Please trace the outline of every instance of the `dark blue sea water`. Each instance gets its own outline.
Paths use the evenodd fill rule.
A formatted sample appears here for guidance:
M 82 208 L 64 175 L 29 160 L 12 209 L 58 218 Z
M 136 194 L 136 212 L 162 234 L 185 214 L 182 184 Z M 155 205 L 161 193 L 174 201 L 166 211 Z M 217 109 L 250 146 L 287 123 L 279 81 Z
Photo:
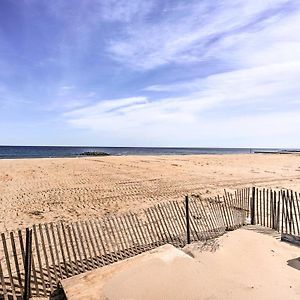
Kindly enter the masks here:
M 182 155 L 195 154 L 237 154 L 248 153 L 258 151 L 275 151 L 279 149 L 267 149 L 233 148 L 175 148 L 131 147 L 67 147 L 45 146 L 0 146 L 0 158 L 36 158 L 59 157 L 75 157 L 84 152 L 104 152 L 113 155 L 174 155 L 178 154 Z

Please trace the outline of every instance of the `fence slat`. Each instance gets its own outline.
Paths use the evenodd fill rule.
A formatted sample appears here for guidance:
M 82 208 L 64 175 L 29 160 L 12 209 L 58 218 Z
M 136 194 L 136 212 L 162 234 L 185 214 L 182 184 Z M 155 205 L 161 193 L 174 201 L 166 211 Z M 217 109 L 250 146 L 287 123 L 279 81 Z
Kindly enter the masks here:
M 112 262 L 118 261 L 119 257 L 115 255 L 115 252 L 112 245 L 111 244 L 111 240 L 108 239 L 106 235 L 107 230 L 105 226 L 103 231 L 103 226 L 101 224 L 103 223 L 103 219 L 101 223 L 100 222 L 99 218 L 97 221 L 99 226 L 100 226 L 102 234 L 104 241 L 104 245 L 106 246 L 108 255 L 110 256 Z
M 21 230 L 18 230 L 18 235 L 20 247 L 22 256 L 23 264 L 24 267 L 25 265 L 25 252 L 23 239 L 22 232 Z
M 56 224 L 55 228 L 56 228 L 58 239 L 60 250 L 63 262 L 65 273 L 66 277 L 69 277 L 69 272 L 66 259 L 65 254 L 64 248 L 63 245 L 62 238 L 60 230 L 60 228 L 59 224 Z
M 294 194 L 294 200 L 296 204 L 295 207 L 296 217 L 298 220 L 297 226 L 298 228 L 298 234 L 300 237 L 300 207 L 296 191 Z M 298 215 L 298 219 L 297 217 Z
M 70 250 L 68 244 L 67 236 L 66 235 L 65 228 L 63 222 L 60 222 L 62 230 L 63 237 L 67 252 L 68 259 L 69 265 L 71 269 L 71 273 L 73 277 L 75 273 L 74 272 L 73 264 L 72 259 L 70 254 Z
M 79 258 L 81 264 L 81 268 L 84 273 L 86 270 L 84 262 L 83 264 L 83 259 L 81 253 L 79 244 L 78 239 L 76 233 L 75 226 L 74 224 L 70 224 L 70 227 L 73 234 L 75 243 L 77 250 Z M 73 255 L 76 256 L 76 255 L 77 254 Z
M 5 281 L 4 278 L 3 271 L 1 263 L 1 259 L 0 261 L 0 282 L 1 280 L 3 294 L 4 300 L 8 300 L 9 298 L 8 299 L 8 294 Z
M 132 255 L 134 252 L 131 248 L 129 244 L 127 242 L 129 239 L 126 231 L 122 230 L 121 222 L 120 218 L 116 217 L 112 220 L 115 225 L 115 228 L 117 228 L 117 232 L 119 232 L 120 240 L 123 244 L 122 248 L 124 249 L 124 252 L 127 257 L 127 255 L 128 252 Z M 123 227 L 124 229 L 124 226 Z
M 92 266 L 93 270 L 95 268 L 95 264 L 91 250 L 90 243 L 88 239 L 88 237 L 85 226 L 85 222 L 83 221 L 80 222 L 80 223 L 82 230 L 84 238 L 86 242 L 87 250 L 89 257 L 89 261 L 91 261 Z
M 71 247 L 73 254 L 75 266 L 76 266 L 77 274 L 81 273 L 80 272 L 79 264 L 78 264 L 76 252 L 75 247 L 74 241 L 73 240 L 71 226 L 69 225 L 67 225 L 67 229 L 69 236 Z M 74 272 L 76 275 L 76 273 L 74 268 Z M 74 237 L 75 239 L 77 238 L 75 237 Z
M 155 226 L 151 215 L 149 209 L 145 210 L 144 211 L 144 212 L 148 221 L 149 226 L 151 229 L 151 233 L 153 233 L 157 236 L 155 238 L 155 235 L 153 239 L 157 247 L 158 246 L 161 244 L 160 238 L 161 239 L 159 231 L 158 231 L 156 226 Z M 148 229 L 150 230 L 149 227 Z
M 140 221 L 136 214 L 132 214 L 133 221 L 134 219 L 137 225 L 137 229 L 139 233 L 140 231 L 140 240 L 141 240 L 143 245 L 146 250 L 150 248 L 149 247 L 144 235 L 142 227 L 140 223 Z
M 108 252 L 109 252 L 109 249 L 106 250 L 104 234 L 102 239 L 102 236 L 99 222 L 97 221 L 99 220 L 94 220 L 94 224 L 98 234 L 98 238 L 100 242 L 102 249 L 101 253 L 102 257 L 105 256 L 110 263 L 114 261 L 112 259 L 111 257 Z M 103 250 L 103 255 L 102 253 Z
M 92 247 L 93 253 L 94 258 L 95 258 L 97 263 L 95 264 L 100 267 L 102 262 L 100 261 L 98 256 L 97 253 L 94 241 L 93 242 L 93 237 L 91 229 L 89 226 L 91 224 L 87 221 L 85 221 L 85 224 L 87 229 L 87 233 Z
M 111 227 L 110 218 L 110 217 L 106 217 L 103 223 L 106 228 L 107 228 L 107 232 L 110 233 L 110 240 L 112 241 L 112 245 L 114 245 L 114 252 L 117 258 L 121 260 L 125 257 L 124 256 L 121 250 L 115 235 L 113 228 Z
M 35 251 L 37 256 L 40 273 L 39 273 L 42 284 L 44 295 L 45 296 L 47 296 L 47 291 L 45 282 L 44 277 L 43 267 L 42 263 L 41 258 L 39 247 L 38 237 L 37 234 L 36 225 L 33 225 L 33 232 L 35 247 Z
M 63 277 L 63 276 L 60 260 L 58 248 L 56 239 L 55 234 L 54 227 L 53 223 L 50 223 L 50 230 L 52 234 L 52 237 L 54 246 L 55 254 L 56 254 L 57 264 L 59 269 L 60 275 L 60 279 L 64 278 Z
M 48 224 L 45 224 L 45 228 L 46 236 L 48 242 L 50 255 L 52 266 L 53 269 L 56 282 L 57 285 L 59 280 L 58 277 L 57 270 L 55 261 L 54 256 L 53 247 L 52 249 L 52 244 L 49 232 Z
M 53 291 L 52 279 L 50 270 L 48 260 L 47 251 L 45 245 L 44 236 L 42 231 L 42 227 L 40 223 L 39 226 L 39 230 L 41 241 L 44 257 L 47 271 L 49 284 L 50 286 L 51 294 Z
M 182 206 L 180 207 L 179 203 L 176 201 L 172 202 L 172 203 L 174 215 L 177 220 L 182 233 L 182 240 L 184 240 L 183 235 L 184 237 L 185 231 L 185 220 L 182 211 Z
M 6 265 L 9 277 L 11 287 L 12 291 L 13 299 L 17 299 L 16 297 L 16 293 L 15 286 L 12 274 L 11 264 L 10 263 L 8 251 L 5 234 L 3 232 L 1 235 L 3 247 L 4 252 L 6 261 Z
M 95 239 L 95 243 L 97 247 L 101 264 L 101 266 L 104 266 L 106 263 L 104 259 L 104 255 L 105 257 L 106 255 L 102 239 L 101 238 L 100 234 L 97 229 L 97 227 L 95 223 L 95 220 L 89 220 L 90 225 Z M 102 253 L 101 246 L 104 251 L 104 253 Z
M 82 250 L 83 258 L 83 262 L 84 262 L 83 264 L 84 268 L 90 269 L 90 265 L 89 265 L 87 256 L 85 248 L 85 244 L 83 239 L 82 234 L 80 230 L 80 227 L 78 222 L 77 222 L 73 225 L 75 225 L 77 233 L 79 238 L 80 244 Z M 79 247 L 78 249 L 80 249 Z
M 10 238 L 12 250 L 13 251 L 13 255 L 15 266 L 16 271 L 17 275 L 18 281 L 20 292 L 22 295 L 23 293 L 23 286 L 21 276 L 19 265 L 17 253 L 14 237 L 14 233 L 12 232 L 10 232 Z

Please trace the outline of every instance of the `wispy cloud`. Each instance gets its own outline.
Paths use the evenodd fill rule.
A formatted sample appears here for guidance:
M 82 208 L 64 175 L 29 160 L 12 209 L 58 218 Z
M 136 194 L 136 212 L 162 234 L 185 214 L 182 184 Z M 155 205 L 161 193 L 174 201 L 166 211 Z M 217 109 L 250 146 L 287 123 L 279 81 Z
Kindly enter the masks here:
M 89 107 L 71 112 L 65 115 L 69 123 L 76 127 L 85 128 L 101 133 L 120 134 L 127 137 L 131 142 L 141 136 L 148 137 L 149 143 L 152 138 L 154 144 L 173 145 L 187 143 L 194 146 L 199 145 L 199 141 L 205 140 L 213 145 L 216 136 L 230 139 L 231 135 L 244 141 L 242 145 L 247 146 L 245 141 L 260 140 L 260 146 L 265 146 L 273 143 L 274 133 L 291 135 L 291 124 L 300 128 L 300 110 L 294 100 L 300 93 L 300 88 L 297 83 L 300 75 L 300 62 L 296 65 L 288 63 L 284 65 L 274 65 L 266 67 L 260 67 L 211 76 L 196 83 L 181 84 L 180 89 L 188 90 L 192 87 L 193 93 L 189 92 L 183 97 L 165 98 L 154 100 L 144 98 L 132 99 L 122 99 L 105 101 Z M 165 86 L 165 91 L 178 87 L 175 86 Z M 261 126 L 262 130 L 256 131 Z M 276 124 L 280 121 L 280 126 Z
M 13 2 L 9 12 L 10 18 L 0 18 L 0 25 L 11 30 L 0 31 L 0 104 L 25 100 L 33 101 L 34 105 L 26 106 L 28 119 L 34 116 L 37 120 L 48 118 L 49 123 L 57 122 L 57 128 L 62 128 L 74 133 L 83 130 L 89 138 L 80 142 L 92 144 L 100 138 L 103 144 L 122 145 L 241 146 L 255 145 L 271 146 L 274 140 L 285 146 L 294 142 L 292 135 L 300 128 L 299 87 L 300 67 L 300 6 L 297 0 L 269 0 L 261 1 L 225 0 L 185 1 L 107 0 L 65 1 L 28 0 Z M 20 13 L 25 18 L 16 18 L 15 12 Z M 23 28 L 24 36 L 20 36 L 19 28 Z
M 218 58 L 220 51 L 230 47 L 232 43 L 229 39 L 239 38 L 239 34 L 246 33 L 250 36 L 254 36 L 256 32 L 264 28 L 281 16 L 290 13 L 290 9 L 291 1 L 282 0 L 254 2 L 248 1 L 234 0 L 236 1 L 192 1 L 184 4 L 180 3 L 165 8 L 162 18 L 155 22 L 141 21 L 132 24 L 125 28 L 125 33 L 120 37 L 111 40 L 108 50 L 111 54 L 113 58 L 136 69 L 151 69 L 168 64 L 189 64 L 206 60 L 213 57 Z
M 127 137 L 131 141 L 138 143 L 137 137 L 142 136 L 161 145 L 199 145 L 199 141 L 214 145 L 215 139 L 246 146 L 256 141 L 258 146 L 279 146 L 273 139 L 277 133 L 286 144 L 287 137 L 295 133 L 295 128 L 300 128 L 300 109 L 297 102 L 300 92 L 298 81 L 300 74 L 300 37 L 296 34 L 300 27 L 300 10 L 291 11 L 292 1 L 265 1 L 258 6 L 253 2 L 235 1 L 232 3 L 220 2 L 215 6 L 205 2 L 182 5 L 180 10 L 175 7 L 175 12 L 156 23 L 128 29 L 127 34 L 121 41 L 112 41 L 110 50 L 113 56 L 126 65 L 144 70 L 155 69 L 167 64 L 198 64 L 200 68 L 202 60 L 210 61 L 217 57 L 220 63 L 227 64 L 229 70 L 207 76 L 195 76 L 191 79 L 150 85 L 142 89 L 141 93 L 146 94 L 144 102 L 123 107 L 117 105 L 120 100 L 109 100 L 110 105 L 116 104 L 115 110 L 106 110 L 104 102 L 66 115 L 68 122 L 74 126 L 85 128 L 104 134 L 108 132 Z

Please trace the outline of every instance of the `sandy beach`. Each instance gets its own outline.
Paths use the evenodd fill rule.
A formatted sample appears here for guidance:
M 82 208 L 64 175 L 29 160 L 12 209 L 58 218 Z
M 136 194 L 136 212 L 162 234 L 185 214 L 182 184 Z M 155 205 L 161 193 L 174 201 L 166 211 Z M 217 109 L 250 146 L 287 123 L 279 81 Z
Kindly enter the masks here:
M 156 299 L 210 299 L 214 300 L 265 299 L 273 300 L 290 299 L 299 299 L 300 293 L 299 272 L 300 264 L 298 247 L 279 241 L 274 231 L 257 226 L 249 226 L 226 234 L 218 238 L 205 242 L 200 242 L 188 245 L 184 249 L 185 253 L 169 245 L 164 246 L 120 262 L 63 280 L 62 283 L 68 299 L 73 300 L 86 299 L 90 300 L 143 299 L 147 300 Z
M 277 188 L 288 188 L 300 191 L 300 155 L 250 154 L 240 155 L 146 156 L 119 156 L 80 158 L 15 159 L 9 160 L 0 160 L 0 231 L 9 230 L 27 226 L 36 223 L 63 220 L 70 220 L 85 219 L 115 212 L 119 213 L 131 210 L 137 210 L 159 202 L 170 200 L 181 199 L 185 194 L 215 195 L 222 192 L 223 188 L 232 189 L 253 185 Z

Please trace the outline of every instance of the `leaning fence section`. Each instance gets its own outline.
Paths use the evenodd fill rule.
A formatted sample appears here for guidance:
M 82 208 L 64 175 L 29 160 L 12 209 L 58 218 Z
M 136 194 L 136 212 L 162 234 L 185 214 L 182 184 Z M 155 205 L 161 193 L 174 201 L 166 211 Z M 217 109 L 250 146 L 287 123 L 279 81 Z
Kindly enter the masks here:
M 252 223 L 257 224 L 274 229 L 281 233 L 293 235 L 300 236 L 300 197 L 299 193 L 289 190 L 276 190 L 261 188 L 252 188 Z
M 30 294 L 38 297 L 49 296 L 58 286 L 60 280 L 125 259 L 164 244 L 169 243 L 182 248 L 187 242 L 187 234 L 191 241 L 207 240 L 221 235 L 227 230 L 233 230 L 245 224 L 246 218 L 250 215 L 251 189 L 247 188 L 230 193 L 225 191 L 223 195 L 204 199 L 194 195 L 190 196 L 186 201 L 172 201 L 155 205 L 135 213 L 130 213 L 83 221 L 48 223 L 34 225 L 30 228 L 1 234 L 0 252 L 1 256 L 0 263 L 0 299 L 21 299 Z M 188 205 L 188 216 L 186 205 Z

